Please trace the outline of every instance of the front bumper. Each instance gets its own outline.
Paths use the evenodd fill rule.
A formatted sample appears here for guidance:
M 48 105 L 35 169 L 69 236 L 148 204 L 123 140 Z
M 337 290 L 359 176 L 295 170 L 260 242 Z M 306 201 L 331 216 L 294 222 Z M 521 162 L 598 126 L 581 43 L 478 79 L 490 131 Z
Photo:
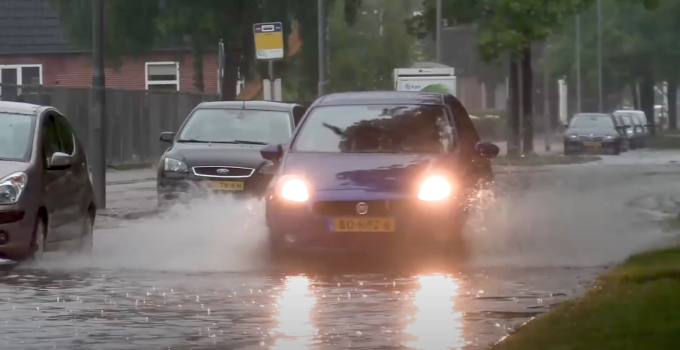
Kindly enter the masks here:
M 428 202 L 385 194 L 358 195 L 343 190 L 339 200 L 331 193 L 326 193 L 319 198 L 311 198 L 307 203 L 293 203 L 282 199 L 272 198 L 267 201 L 266 218 L 270 242 L 278 251 L 367 252 L 388 251 L 425 244 L 433 244 L 445 245 L 458 235 L 468 216 L 468 209 L 455 200 L 436 202 Z M 390 232 L 338 232 L 334 230 L 334 221 L 338 218 L 365 219 L 387 218 L 394 219 L 394 230 Z M 369 203 L 369 214 L 358 215 L 354 209 L 358 202 Z
M 32 237 L 36 222 L 37 214 L 29 214 L 33 211 L 27 211 L 15 205 L 0 206 L 0 258 L 8 258 L 14 260 L 19 259 L 31 253 L 31 245 Z
M 585 140 L 580 140 L 566 139 L 564 142 L 564 148 L 565 152 L 574 153 L 614 153 L 618 150 L 623 151 L 623 143 L 621 139 L 601 140 L 595 140 L 591 141 Z
M 262 198 L 272 177 L 271 175 L 261 174 L 254 174 L 247 178 L 215 178 L 201 177 L 194 174 L 186 173 L 172 173 L 164 172 L 158 175 L 157 184 L 157 189 L 159 202 L 187 202 L 193 199 L 200 198 L 205 198 L 212 195 L 229 195 L 235 198 L 240 199 Z M 223 188 L 217 188 L 218 183 L 229 183 Z

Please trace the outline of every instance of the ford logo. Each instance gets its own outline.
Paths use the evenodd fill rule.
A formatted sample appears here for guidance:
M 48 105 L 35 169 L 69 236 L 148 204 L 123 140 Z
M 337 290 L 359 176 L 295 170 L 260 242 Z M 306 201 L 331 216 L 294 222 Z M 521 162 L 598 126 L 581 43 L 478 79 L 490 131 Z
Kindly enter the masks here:
M 229 170 L 224 168 L 221 168 L 217 170 L 217 173 L 220 174 L 228 174 L 229 172 Z

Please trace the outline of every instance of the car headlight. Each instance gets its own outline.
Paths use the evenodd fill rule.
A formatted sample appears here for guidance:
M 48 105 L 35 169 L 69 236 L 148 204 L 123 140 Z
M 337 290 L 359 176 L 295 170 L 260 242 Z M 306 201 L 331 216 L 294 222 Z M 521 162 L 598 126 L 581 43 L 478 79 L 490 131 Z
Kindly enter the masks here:
M 576 139 L 579 137 L 576 135 L 569 135 L 568 138 L 574 140 L 572 139 Z
M 298 178 L 289 178 L 282 178 L 281 181 L 280 192 L 281 197 L 290 201 L 297 202 L 306 202 L 309 198 L 309 194 L 305 182 Z
M 18 172 L 10 175 L 0 180 L 0 205 L 14 204 L 18 201 L 26 185 L 27 181 L 27 175 L 22 172 Z
M 184 162 L 171 158 L 165 158 L 164 161 L 164 171 L 171 172 L 185 172 L 189 171 L 187 166 Z
M 609 135 L 604 137 L 606 138 L 604 139 L 610 140 L 615 138 L 615 136 Z
M 418 198 L 425 201 L 434 201 L 441 200 L 446 198 L 450 195 L 451 191 L 451 186 L 448 181 L 440 177 L 431 177 L 422 183 L 418 196 Z
M 630 135 L 634 134 L 634 130 L 630 129 L 629 130 L 628 128 L 627 133 Z

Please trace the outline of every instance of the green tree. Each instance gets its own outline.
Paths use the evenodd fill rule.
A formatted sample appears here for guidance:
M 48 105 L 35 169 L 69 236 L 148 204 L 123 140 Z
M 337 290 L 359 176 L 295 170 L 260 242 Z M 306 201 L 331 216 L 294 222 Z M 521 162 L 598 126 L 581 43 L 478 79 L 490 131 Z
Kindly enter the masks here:
M 329 44 L 330 58 L 329 91 L 393 90 L 393 85 L 392 75 L 395 68 L 408 67 L 412 64 L 415 51 L 415 37 L 408 34 L 408 30 L 404 23 L 412 14 L 412 2 L 408 0 L 365 0 L 359 10 L 354 24 L 350 26 L 346 22 L 343 1 L 338 1 L 332 9 L 329 18 L 329 27 L 330 37 Z
M 523 151 L 528 154 L 533 152 L 533 112 L 532 90 L 533 79 L 531 49 L 531 43 L 545 40 L 552 29 L 560 25 L 565 17 L 592 3 L 592 0 L 443 0 L 442 16 L 454 24 L 476 23 L 480 57 L 486 62 L 492 63 L 502 59 L 510 58 L 510 82 L 511 110 L 510 117 L 511 133 L 509 152 L 517 154 L 519 147 L 518 128 L 519 124 L 519 82 L 515 79 L 521 79 L 523 88 L 527 93 L 522 94 L 523 119 Z M 436 21 L 435 0 L 424 0 L 426 10 L 417 28 L 433 33 Z M 521 65 L 521 78 L 517 73 Z
M 118 0 L 116 1 L 106 1 L 105 6 L 106 17 L 105 26 L 105 38 L 106 56 L 108 64 L 114 67 L 121 63 L 122 56 L 129 55 L 136 57 L 147 54 L 156 43 L 160 35 L 159 31 L 154 20 L 160 12 L 158 2 L 152 1 L 126 0 Z M 59 13 L 61 25 L 67 38 L 75 47 L 86 50 L 91 50 L 93 42 L 92 33 L 92 6 L 91 1 L 73 0 L 50 0 L 49 5 Z
M 307 101 L 314 100 L 317 94 L 319 74 L 318 57 L 318 0 L 286 0 L 288 10 L 292 18 L 297 22 L 300 27 L 300 35 L 302 42 L 302 46 L 300 54 L 294 58 L 292 70 L 288 80 L 295 80 L 298 99 Z M 344 14 L 345 23 L 351 26 L 356 20 L 359 9 L 362 5 L 362 0 L 325 0 L 325 13 L 327 26 L 330 25 L 328 19 L 332 9 L 336 8 L 338 2 L 342 3 L 342 11 Z
M 645 2 L 630 0 L 602 0 L 602 72 L 604 89 L 621 95 L 622 87 L 628 85 L 634 92 L 636 86 L 640 85 L 640 108 L 646 112 L 649 122 L 653 125 L 654 111 L 654 96 L 655 82 L 669 81 L 669 104 L 675 95 L 676 83 L 680 75 L 680 68 L 675 63 L 680 57 L 680 51 L 676 44 L 680 38 L 680 25 L 676 22 L 680 14 L 680 3 L 672 0 L 664 0 L 660 2 Z M 596 91 L 590 87 L 597 87 L 598 82 L 597 51 L 597 14 L 593 7 L 581 13 L 581 67 L 582 85 L 586 91 L 585 95 L 597 96 Z M 548 54 L 552 75 L 566 77 L 570 83 L 574 83 L 576 74 L 575 41 L 575 21 L 571 18 L 562 29 L 552 34 Z M 675 123 L 675 110 L 673 107 L 671 119 Z M 584 102 L 595 100 L 585 98 Z M 604 106 L 609 109 L 615 106 Z

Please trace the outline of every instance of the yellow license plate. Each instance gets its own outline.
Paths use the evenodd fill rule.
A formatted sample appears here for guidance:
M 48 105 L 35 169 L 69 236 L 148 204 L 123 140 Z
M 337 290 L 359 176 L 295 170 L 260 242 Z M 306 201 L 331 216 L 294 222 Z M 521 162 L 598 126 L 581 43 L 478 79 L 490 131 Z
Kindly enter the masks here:
M 583 142 L 584 146 L 589 147 L 601 147 L 602 145 L 602 143 L 598 141 L 585 141 Z
M 395 229 L 395 218 L 335 218 L 333 224 L 333 230 L 336 232 L 393 232 Z
M 243 191 L 244 189 L 244 183 L 242 182 L 230 181 L 212 181 L 208 183 L 210 188 L 214 190 L 227 191 Z

